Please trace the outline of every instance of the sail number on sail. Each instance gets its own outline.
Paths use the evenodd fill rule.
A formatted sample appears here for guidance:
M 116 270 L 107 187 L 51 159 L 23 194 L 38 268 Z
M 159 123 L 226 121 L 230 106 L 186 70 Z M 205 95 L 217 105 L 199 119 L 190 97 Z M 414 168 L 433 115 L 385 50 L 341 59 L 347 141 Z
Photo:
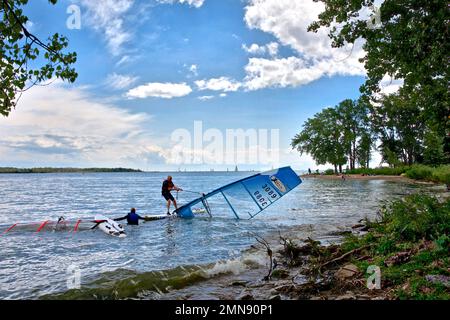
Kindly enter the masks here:
M 270 202 L 273 202 L 277 200 L 278 196 L 278 194 L 267 184 L 261 187 L 263 191 L 266 195 L 267 196 L 263 196 L 260 191 L 255 191 L 254 194 L 255 197 L 261 207 L 264 208 L 270 204 Z

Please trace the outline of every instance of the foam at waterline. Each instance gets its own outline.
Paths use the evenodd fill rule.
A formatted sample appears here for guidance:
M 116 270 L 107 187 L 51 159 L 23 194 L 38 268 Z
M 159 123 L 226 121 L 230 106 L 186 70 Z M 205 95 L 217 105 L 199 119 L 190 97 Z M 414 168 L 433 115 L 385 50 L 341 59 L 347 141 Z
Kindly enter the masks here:
M 246 271 L 251 267 L 262 267 L 266 266 L 268 262 L 268 258 L 267 253 L 259 251 L 255 252 L 248 252 L 237 258 L 221 261 L 216 262 L 213 266 L 207 269 L 202 269 L 202 272 L 206 278 L 211 278 L 219 275 L 233 273 L 231 274 L 238 275 Z

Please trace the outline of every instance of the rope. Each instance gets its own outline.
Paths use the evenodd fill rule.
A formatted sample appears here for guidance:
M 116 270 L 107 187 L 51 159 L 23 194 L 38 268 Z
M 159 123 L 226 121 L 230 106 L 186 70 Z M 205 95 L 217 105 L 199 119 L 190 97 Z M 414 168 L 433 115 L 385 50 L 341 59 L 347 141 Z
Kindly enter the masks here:
M 182 191 L 189 193 L 197 194 L 204 195 L 204 193 L 196 191 L 186 190 L 183 189 Z

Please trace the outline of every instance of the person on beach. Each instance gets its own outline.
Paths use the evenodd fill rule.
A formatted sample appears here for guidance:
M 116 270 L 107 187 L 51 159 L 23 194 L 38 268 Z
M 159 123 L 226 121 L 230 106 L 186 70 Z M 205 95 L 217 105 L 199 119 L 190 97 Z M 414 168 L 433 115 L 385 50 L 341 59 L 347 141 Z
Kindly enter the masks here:
M 135 208 L 131 208 L 130 212 L 125 216 L 123 217 L 114 219 L 114 221 L 121 221 L 126 219 L 129 226 L 130 225 L 139 225 L 139 220 L 144 220 L 146 219 L 142 217 L 136 213 L 136 209 Z
M 172 176 L 168 176 L 168 178 L 163 182 L 162 187 L 162 195 L 165 199 L 167 202 L 167 215 L 171 215 L 170 212 L 170 206 L 172 202 L 176 210 L 178 209 L 176 201 L 171 193 L 172 190 L 178 191 L 182 191 L 182 189 L 175 186 L 172 180 Z

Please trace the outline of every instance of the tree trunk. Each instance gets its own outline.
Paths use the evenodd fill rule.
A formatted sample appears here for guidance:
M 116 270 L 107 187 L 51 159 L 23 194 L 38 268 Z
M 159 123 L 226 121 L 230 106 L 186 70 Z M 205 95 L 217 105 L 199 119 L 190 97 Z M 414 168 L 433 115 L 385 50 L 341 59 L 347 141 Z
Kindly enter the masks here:
M 352 153 L 351 164 L 350 166 L 352 170 L 355 169 L 356 165 L 356 140 L 353 140 L 352 145 Z
M 413 156 L 413 151 L 408 151 L 407 158 L 408 156 L 408 164 L 409 166 L 413 165 L 414 161 Z

